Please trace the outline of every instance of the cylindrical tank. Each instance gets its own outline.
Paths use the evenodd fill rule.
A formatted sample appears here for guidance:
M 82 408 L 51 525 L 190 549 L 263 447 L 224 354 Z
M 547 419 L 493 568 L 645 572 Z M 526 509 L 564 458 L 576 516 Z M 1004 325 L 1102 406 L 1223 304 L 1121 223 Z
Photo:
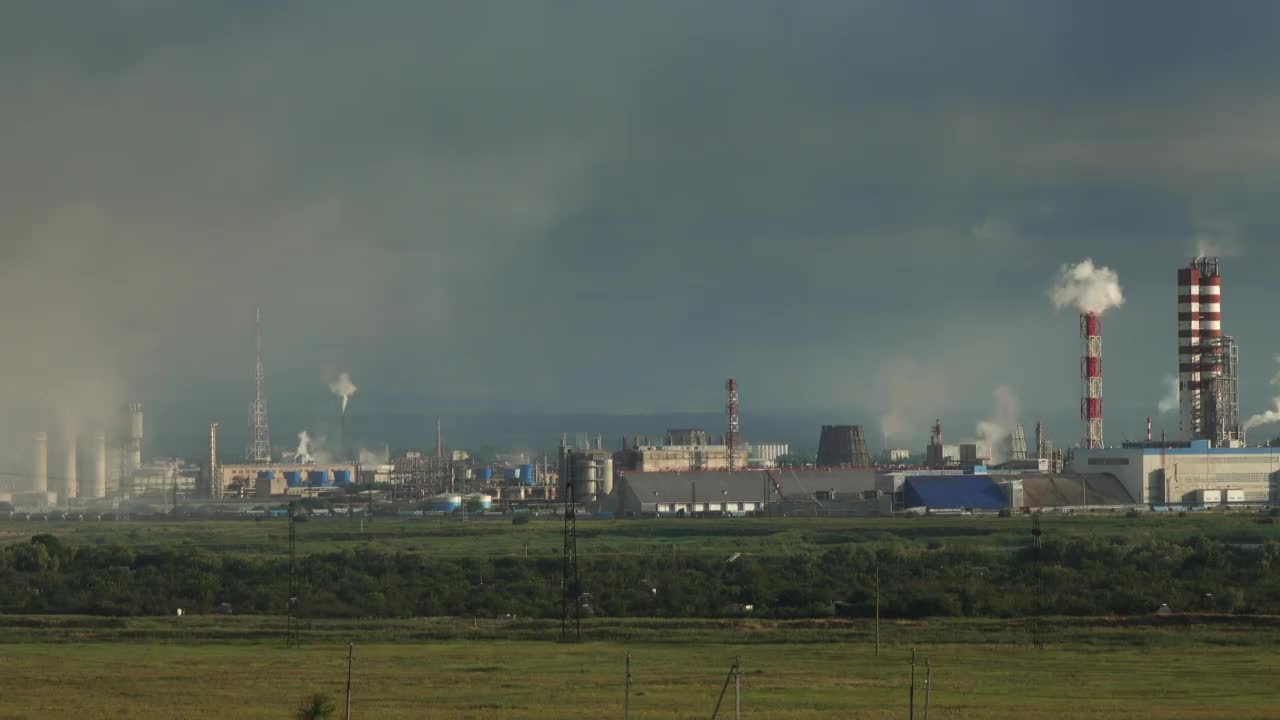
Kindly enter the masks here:
M 257 475 L 257 479 L 269 481 L 274 479 L 275 473 L 274 471 L 266 470 L 258 471 Z
M 338 485 L 351 485 L 351 471 L 347 469 L 336 469 L 332 471 L 333 484 Z
M 514 468 L 506 468 L 503 472 L 503 477 L 506 482 L 518 482 L 520 479 L 520 469 L 516 467 Z
M 480 493 L 475 493 L 466 496 L 466 500 L 469 506 L 474 501 L 479 503 L 482 510 L 487 510 L 491 508 L 493 499 L 491 495 Z
M 107 467 L 107 441 L 105 432 L 97 432 L 94 437 L 95 447 L 95 471 L 92 484 L 87 494 L 88 498 L 101 498 L 106 496 Z
M 330 482 L 328 472 L 324 470 L 309 470 L 307 473 L 307 487 L 328 487 Z
M 286 485 L 291 488 L 302 487 L 302 475 L 301 471 L 295 470 L 288 470 L 283 473 L 286 481 Z
M 612 494 L 614 482 L 613 481 L 613 463 L 612 456 L 605 455 L 603 465 L 598 487 L 599 494 L 603 496 L 608 496 Z
M 34 435 L 35 445 L 35 450 L 32 485 L 31 489 L 33 493 L 42 493 L 47 492 L 48 472 L 48 434 L 44 432 L 39 432 Z
M 525 464 L 520 467 L 521 480 L 524 485 L 529 486 L 537 484 L 537 475 L 536 466 L 530 462 L 529 464 Z
M 490 481 L 493 477 L 493 469 L 489 467 L 476 468 L 475 472 L 476 478 L 481 481 Z
M 431 503 L 432 509 L 438 512 L 452 512 L 457 510 L 462 506 L 463 500 L 463 496 L 456 494 L 443 494 L 433 497 Z

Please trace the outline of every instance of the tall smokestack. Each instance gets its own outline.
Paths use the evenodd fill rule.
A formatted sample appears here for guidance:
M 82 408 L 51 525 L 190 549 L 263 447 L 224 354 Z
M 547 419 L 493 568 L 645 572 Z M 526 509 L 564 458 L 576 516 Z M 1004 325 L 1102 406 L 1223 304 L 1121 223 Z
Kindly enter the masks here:
M 36 493 L 46 493 L 48 489 L 48 434 L 44 432 L 37 432 L 34 437 L 35 445 L 35 452 L 31 492 Z
M 210 453 L 208 469 L 209 489 L 210 498 L 222 498 L 222 487 L 218 471 L 217 454 L 218 423 L 215 422 L 210 424 L 210 434 L 209 447 Z
M 106 496 L 107 470 L 107 440 L 105 432 L 97 432 L 94 439 L 95 447 L 95 470 L 92 483 L 86 495 L 90 498 L 101 498 Z
M 1084 424 L 1083 448 L 1104 448 L 1103 433 L 1102 356 L 1102 326 L 1100 316 L 1096 313 L 1082 313 L 1080 322 L 1083 347 L 1082 368 L 1082 390 L 1081 413 Z
M 65 467 L 61 497 L 63 501 L 76 498 L 78 494 L 77 463 L 77 438 L 73 432 L 69 432 L 67 439 Z
M 130 468 L 135 470 L 141 467 L 142 444 L 143 440 L 143 407 L 141 403 L 133 403 L 129 405 L 130 421 L 130 431 L 129 462 Z

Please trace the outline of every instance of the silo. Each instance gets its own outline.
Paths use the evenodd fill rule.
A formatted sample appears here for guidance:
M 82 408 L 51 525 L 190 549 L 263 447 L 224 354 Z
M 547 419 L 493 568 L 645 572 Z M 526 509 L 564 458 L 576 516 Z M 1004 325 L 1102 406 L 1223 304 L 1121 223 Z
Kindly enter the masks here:
M 493 471 L 492 467 L 483 467 L 476 469 L 475 473 L 478 480 L 487 482 L 493 479 Z
M 106 496 L 107 468 L 107 441 L 105 432 L 97 432 L 94 437 L 95 447 L 95 470 L 92 482 L 85 497 L 92 498 L 101 498 Z
M 76 498 L 78 494 L 77 465 L 77 439 L 75 433 L 68 433 L 64 475 L 61 496 L 62 501 Z
M 527 486 L 537 485 L 537 477 L 536 466 L 531 463 L 521 465 L 520 472 L 520 478 L 523 484 Z
M 47 461 L 48 457 L 48 434 L 44 432 L 37 432 L 34 437 L 35 443 L 35 452 L 31 492 L 36 493 L 47 493 L 48 487 Z

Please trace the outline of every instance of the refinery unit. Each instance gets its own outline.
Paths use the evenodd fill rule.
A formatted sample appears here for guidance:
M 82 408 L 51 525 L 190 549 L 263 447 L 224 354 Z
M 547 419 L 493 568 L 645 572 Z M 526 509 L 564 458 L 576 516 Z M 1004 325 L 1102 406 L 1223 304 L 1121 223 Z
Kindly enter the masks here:
M 582 435 L 571 445 L 563 435 L 554 462 L 517 453 L 480 464 L 463 451 L 447 451 L 438 419 L 434 452 L 404 451 L 361 462 L 348 437 L 348 400 L 356 389 L 345 373 L 330 388 L 340 398 L 338 447 L 332 454 L 309 453 L 304 432 L 297 451 L 273 451 L 268 424 L 261 316 L 255 319 L 255 395 L 249 410 L 249 440 L 242 459 L 223 461 L 218 450 L 219 423 L 209 425 L 209 456 L 202 466 L 176 459 L 144 461 L 144 417 L 141 403 L 127 405 L 118 424 L 83 436 L 70 431 L 54 438 L 64 461 L 59 475 L 49 473 L 50 433 L 35 432 L 31 477 L 0 489 L 0 499 L 20 508 L 121 508 L 136 502 L 175 508 L 179 502 L 228 503 L 330 496 L 336 499 L 358 491 L 435 513 L 530 509 L 556 512 L 571 491 L 574 503 L 594 513 L 625 516 L 726 514 L 881 514 L 921 508 L 940 511 L 1187 506 L 1270 503 L 1280 496 L 1280 458 L 1272 447 L 1247 446 L 1238 395 L 1239 352 L 1235 340 L 1222 331 L 1222 281 L 1218 259 L 1199 257 L 1177 272 L 1179 437 L 1148 439 L 1108 448 L 1103 428 L 1103 313 L 1107 307 L 1080 306 L 1081 435 L 1080 447 L 1056 450 L 1038 421 L 1030 438 L 1019 423 L 1000 436 L 955 443 L 944 442 L 942 420 L 933 423 L 921 466 L 912 466 L 909 450 L 886 448 L 887 466 L 874 462 L 861 425 L 825 425 L 820 428 L 815 466 L 803 469 L 777 467 L 791 447 L 784 443 L 745 443 L 740 436 L 737 380 L 726 381 L 725 432 L 715 436 L 701 428 L 671 428 L 660 443 L 636 434 L 616 451 L 605 450 L 601 435 Z M 90 440 L 92 466 L 79 468 L 79 442 Z

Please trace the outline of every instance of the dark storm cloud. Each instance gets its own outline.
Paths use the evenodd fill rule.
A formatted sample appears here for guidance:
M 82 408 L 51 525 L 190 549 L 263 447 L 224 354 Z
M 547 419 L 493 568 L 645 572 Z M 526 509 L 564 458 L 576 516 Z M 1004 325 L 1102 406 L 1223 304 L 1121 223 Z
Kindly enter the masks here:
M 1119 270 L 1131 300 L 1109 323 L 1128 332 L 1107 344 L 1112 406 L 1153 407 L 1173 362 L 1169 277 L 1199 243 L 1233 250 L 1227 311 L 1254 368 L 1244 386 L 1262 395 L 1277 345 L 1264 330 L 1264 308 L 1230 304 L 1232 296 L 1257 301 L 1270 283 L 1279 114 L 1274 3 L 812 2 L 163 3 L 159 2 L 8 3 L 0 13 L 0 156 L 8 170 L 0 181 L 3 332 L 26 343 L 5 358 L 8 407 L 49 406 L 48 388 L 76 379 L 97 407 L 140 395 L 227 416 L 248 402 L 249 320 L 255 304 L 267 312 L 272 388 L 282 402 L 325 402 L 327 373 L 351 369 L 365 402 L 437 407 L 594 410 L 699 409 L 716 405 L 723 375 L 738 374 L 756 407 L 812 407 L 876 415 L 887 410 L 886 387 L 909 385 L 894 368 L 911 367 L 936 400 L 916 414 L 987 405 L 994 386 L 1009 381 L 1030 407 L 1070 404 L 1075 391 L 1073 320 L 1050 311 L 1044 288 L 1059 264 L 1089 255 Z M 4 433 L 27 432 L 9 412 Z

